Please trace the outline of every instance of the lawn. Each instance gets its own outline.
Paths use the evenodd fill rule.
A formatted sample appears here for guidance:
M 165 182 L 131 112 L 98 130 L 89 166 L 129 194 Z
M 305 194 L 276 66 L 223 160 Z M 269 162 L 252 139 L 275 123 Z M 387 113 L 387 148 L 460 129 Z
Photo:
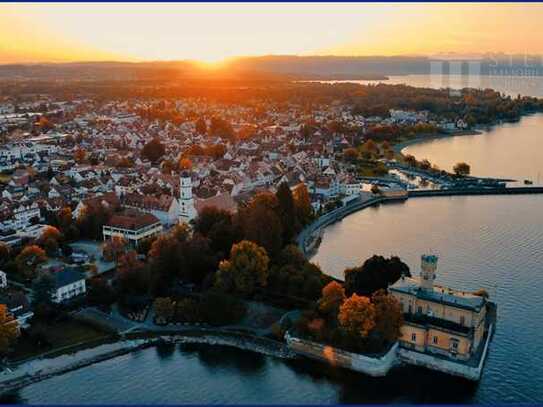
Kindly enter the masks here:
M 8 358 L 13 361 L 18 361 L 43 354 L 49 354 L 69 346 L 106 339 L 110 334 L 97 328 L 79 321 L 71 319 L 46 325 L 44 322 L 42 331 L 46 340 L 51 346 L 38 347 L 33 339 L 28 335 L 23 335 L 18 338 Z

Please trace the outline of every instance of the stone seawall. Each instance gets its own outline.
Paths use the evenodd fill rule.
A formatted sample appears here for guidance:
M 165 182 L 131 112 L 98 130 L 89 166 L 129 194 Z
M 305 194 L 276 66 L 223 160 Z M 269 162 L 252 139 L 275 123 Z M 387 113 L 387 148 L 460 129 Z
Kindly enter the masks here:
M 386 376 L 390 370 L 399 363 L 397 356 L 398 343 L 396 342 L 385 354 L 374 357 L 348 352 L 331 346 L 318 343 L 291 336 L 287 333 L 285 338 L 290 349 L 299 354 L 328 363 L 329 364 L 357 371 L 373 377 L 379 377 Z
M 194 332 L 190 334 L 174 333 L 170 334 L 164 333 L 143 333 L 141 339 L 124 340 L 79 351 L 74 354 L 67 354 L 52 358 L 40 358 L 20 364 L 12 369 L 5 369 L 0 375 L 0 394 L 6 393 L 43 380 L 98 363 L 141 349 L 147 348 L 162 343 L 197 343 L 211 345 L 229 346 L 244 350 L 284 359 L 291 359 L 298 356 L 282 343 L 269 339 L 239 333 L 214 331 L 213 333 L 205 329 L 201 332 Z
M 201 344 L 227 346 L 258 353 L 274 357 L 285 359 L 291 359 L 296 357 L 296 354 L 283 344 L 279 342 L 259 337 L 247 336 L 242 335 L 236 336 L 213 335 L 197 336 L 186 336 L 180 334 L 176 335 L 161 336 L 160 339 L 167 343 L 193 344 L 191 343 Z

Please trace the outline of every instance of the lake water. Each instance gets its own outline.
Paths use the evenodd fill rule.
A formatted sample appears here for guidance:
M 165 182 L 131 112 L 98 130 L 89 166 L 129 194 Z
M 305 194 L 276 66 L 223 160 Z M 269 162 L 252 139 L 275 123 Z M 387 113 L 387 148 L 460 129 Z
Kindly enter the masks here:
M 543 184 L 543 159 L 542 155 L 543 139 L 543 113 L 522 118 L 520 122 L 503 124 L 484 131 L 479 135 L 470 135 L 436 139 L 412 145 L 401 151 L 413 155 L 419 159 L 428 158 L 433 164 L 437 164 L 440 168 L 450 171 L 457 162 L 464 161 L 471 165 L 471 175 L 506 178 L 521 181 L 528 179 L 535 183 Z
M 1 400 L 14 403 L 277 403 L 461 403 L 543 403 L 543 358 L 541 333 L 543 329 L 543 195 L 416 198 L 401 204 L 384 205 L 354 214 L 327 228 L 320 248 L 314 259 L 328 273 L 341 277 L 344 269 L 358 264 L 375 253 L 400 256 L 417 274 L 420 254 L 430 252 L 439 254 L 438 283 L 469 290 L 485 287 L 499 306 L 497 329 L 481 382 L 473 383 L 422 369 L 404 368 L 396 370 L 389 377 L 377 379 L 310 361 L 289 362 L 226 347 L 192 346 L 164 346 L 143 350 L 31 385 Z M 408 147 L 419 158 L 426 158 L 445 168 L 458 161 L 469 161 L 476 175 L 536 178 L 543 160 L 536 158 L 543 145 L 543 116 L 531 116 L 516 124 L 507 124 L 481 136 L 444 139 Z
M 389 76 L 388 80 L 380 81 L 322 81 L 327 83 L 344 82 L 350 82 L 364 84 L 374 84 L 378 83 L 391 84 L 403 84 L 411 86 L 432 88 L 436 89 L 445 88 L 459 89 L 467 87 L 476 88 L 490 88 L 511 96 L 515 97 L 520 94 L 522 95 L 536 97 L 543 97 L 543 77 L 517 76 L 491 76 L 469 75 L 456 75 L 415 75 Z

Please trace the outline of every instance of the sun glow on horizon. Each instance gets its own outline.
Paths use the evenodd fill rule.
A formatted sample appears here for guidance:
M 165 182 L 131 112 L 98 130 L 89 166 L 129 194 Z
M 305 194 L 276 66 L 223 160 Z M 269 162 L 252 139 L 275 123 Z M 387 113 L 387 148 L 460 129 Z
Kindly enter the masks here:
M 442 52 L 473 53 L 496 52 L 543 54 L 540 23 L 543 18 L 543 5 L 530 3 L 462 4 L 381 4 L 362 3 L 358 4 L 234 3 L 229 4 L 121 3 L 82 4 L 54 3 L 0 4 L 0 63 L 21 62 L 47 62 L 117 60 L 129 61 L 198 60 L 207 69 L 214 69 L 235 56 L 284 55 L 377 55 L 436 54 Z

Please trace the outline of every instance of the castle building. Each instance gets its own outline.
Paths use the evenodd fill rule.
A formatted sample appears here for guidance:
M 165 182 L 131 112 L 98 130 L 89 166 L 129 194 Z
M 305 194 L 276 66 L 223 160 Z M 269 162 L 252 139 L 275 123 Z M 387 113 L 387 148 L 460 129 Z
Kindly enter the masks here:
M 422 354 L 435 356 L 436 360 L 445 358 L 457 362 L 477 362 L 481 359 L 484 346 L 493 320 L 492 313 L 492 305 L 485 296 L 434 285 L 436 274 L 438 257 L 434 255 L 422 255 L 421 260 L 421 267 L 420 278 L 409 278 L 403 277 L 389 288 L 390 292 L 401 304 L 404 320 L 399 341 L 401 348 Z
M 188 223 L 196 218 L 197 214 L 194 203 L 194 199 L 192 193 L 192 184 L 191 173 L 188 171 L 182 171 L 180 178 L 180 186 L 179 209 L 179 223 Z

